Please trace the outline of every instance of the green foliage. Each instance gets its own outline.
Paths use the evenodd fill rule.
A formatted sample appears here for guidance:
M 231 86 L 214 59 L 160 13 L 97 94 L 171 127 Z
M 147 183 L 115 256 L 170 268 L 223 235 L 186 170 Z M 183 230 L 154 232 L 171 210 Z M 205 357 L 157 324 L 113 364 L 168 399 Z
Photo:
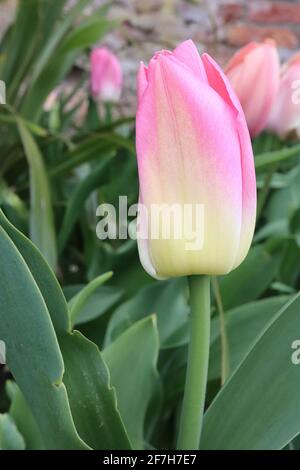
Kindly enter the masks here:
M 66 1 L 18 1 L 16 18 L 0 43 L 0 78 L 7 83 L 7 105 L 0 106 L 0 339 L 6 342 L 8 378 L 0 389 L 0 449 L 174 449 L 186 372 L 190 309 L 186 278 L 155 282 L 141 269 L 135 240 L 99 240 L 96 235 L 98 203 L 117 204 L 119 195 L 127 195 L 129 205 L 138 201 L 138 183 L 135 154 L 133 117 L 114 118 L 114 109 L 107 113 L 89 97 L 78 97 L 77 92 L 89 89 L 89 76 L 81 64 L 86 62 L 90 51 L 116 23 L 107 19 L 108 4 L 88 16 L 82 12 L 90 0 L 80 0 L 66 12 Z M 292 342 L 299 337 L 299 308 L 300 252 L 300 148 L 298 142 L 283 143 L 274 137 L 263 134 L 254 141 L 259 207 L 254 243 L 244 263 L 232 273 L 219 279 L 220 303 L 212 296 L 212 324 L 206 410 L 201 449 L 266 449 L 299 448 L 299 369 L 291 362 Z M 221 386 L 221 364 L 225 354 L 219 312 L 223 310 L 230 371 L 228 380 Z M 50 110 L 45 109 L 45 100 L 54 89 L 57 96 Z M 77 122 L 82 102 L 88 104 L 87 114 Z
M 291 360 L 292 345 L 299 323 L 299 294 L 282 308 L 262 335 L 258 335 L 255 345 L 228 382 L 220 392 L 206 413 L 201 448 L 206 449 L 276 449 L 281 449 L 299 434 L 300 429 L 298 393 L 300 377 L 298 368 Z M 218 424 L 222 415 L 222 427 Z

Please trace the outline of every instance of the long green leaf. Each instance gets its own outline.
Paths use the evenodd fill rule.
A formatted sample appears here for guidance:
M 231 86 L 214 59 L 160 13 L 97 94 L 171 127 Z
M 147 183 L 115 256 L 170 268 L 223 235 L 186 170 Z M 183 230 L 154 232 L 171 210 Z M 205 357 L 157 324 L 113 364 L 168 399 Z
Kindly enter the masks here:
M 154 313 L 157 315 L 157 323 L 161 345 L 162 348 L 171 348 L 188 343 L 189 337 L 188 320 L 189 308 L 187 298 L 187 287 L 185 278 L 181 278 L 153 284 L 142 289 L 131 299 L 120 305 L 116 310 L 110 320 L 106 333 L 105 344 L 108 345 L 114 340 L 123 332 L 137 321 Z
M 290 298 L 286 296 L 279 296 L 264 299 L 254 302 L 248 303 L 230 310 L 225 313 L 226 326 L 229 348 L 229 359 L 231 372 L 234 371 L 247 354 L 265 327 L 279 310 L 287 301 Z M 213 318 L 212 323 L 212 328 L 210 352 L 210 364 L 208 376 L 210 380 L 219 378 L 221 370 L 221 344 L 219 322 L 218 316 Z
M 158 356 L 159 344 L 158 335 L 155 316 L 153 315 L 136 323 L 115 340 L 104 352 L 103 355 L 110 371 L 112 384 L 116 389 L 118 405 L 127 430 L 134 447 L 139 449 L 144 447 L 144 425 L 146 413 L 153 395 L 157 388 L 158 376 L 156 365 Z
M 119 301 L 123 294 L 123 290 L 115 286 L 101 286 L 97 288 L 80 309 L 74 323 L 75 326 L 89 322 L 103 315 L 110 309 Z M 85 285 L 69 285 L 64 288 L 64 292 L 67 298 L 71 299 L 74 295 L 78 294 L 79 291 L 85 287 Z
M 37 123 L 42 113 L 42 106 L 49 93 L 56 87 L 65 76 L 71 68 L 79 51 L 84 48 L 92 45 L 102 37 L 113 25 L 102 20 L 93 26 L 93 35 L 89 29 L 84 30 L 84 38 L 80 36 L 80 42 L 76 37 L 74 42 L 70 41 L 67 36 L 43 68 L 37 78 L 32 82 L 22 105 L 22 116 Z M 76 34 L 72 32 L 71 35 Z
M 20 135 L 29 166 L 30 170 L 30 193 L 31 201 L 30 224 L 30 232 L 32 241 L 37 245 L 42 252 L 52 268 L 56 269 L 56 246 L 54 220 L 52 208 L 50 190 L 47 176 L 42 156 L 36 143 L 31 134 L 21 119 L 18 119 L 18 126 Z
M 49 169 L 49 174 L 51 177 L 55 177 L 60 174 L 71 170 L 76 167 L 88 162 L 98 159 L 100 155 L 105 155 L 120 148 L 123 148 L 134 154 L 134 147 L 128 138 L 125 138 L 115 133 L 108 134 L 106 133 L 99 133 L 99 134 L 90 138 L 79 144 L 77 148 L 69 152 L 64 161 L 56 166 Z
M 58 47 L 64 36 L 71 27 L 74 20 L 84 8 L 90 0 L 79 0 L 74 6 L 61 20 L 51 35 L 47 34 L 49 30 L 49 16 L 48 12 L 50 9 L 51 17 L 54 19 L 64 6 L 65 0 L 55 2 L 56 11 L 54 16 L 53 13 L 53 0 L 48 0 L 49 4 L 44 10 L 43 18 L 46 28 L 44 28 L 44 36 L 48 39 L 37 58 L 34 64 L 34 67 L 31 79 L 33 84 L 51 58 L 52 54 L 55 54 Z
M 12 417 L 8 414 L 0 414 L 0 450 L 25 450 L 25 443 L 23 437 L 18 430 L 14 421 Z
M 293 157 L 300 156 L 300 145 L 295 145 L 295 146 L 284 148 L 283 149 L 265 153 L 255 156 L 255 165 L 256 169 L 260 169 L 266 167 Z
M 112 277 L 113 273 L 112 272 L 108 272 L 101 275 L 94 279 L 69 301 L 69 305 L 71 324 L 74 324 L 79 313 L 84 306 L 99 287 Z
M 0 337 L 6 342 L 7 356 L 7 363 L 23 393 L 32 411 L 40 429 L 47 448 L 82 449 L 86 447 L 79 437 L 75 429 L 70 410 L 66 390 L 62 382 L 64 368 L 63 361 L 47 308 L 32 275 L 19 252 L 2 227 L 0 227 L 0 256 L 1 260 L 0 269 Z
M 119 412 L 110 387 L 109 377 L 98 348 L 83 337 L 78 341 L 78 337 L 70 333 L 69 313 L 65 299 L 55 277 L 39 252 L 26 237 L 19 232 L 11 225 L 0 211 L 0 225 L 5 228 L 24 257 L 39 288 L 43 295 L 58 336 L 58 341 L 66 361 L 66 372 L 64 378 L 66 384 L 73 417 L 79 432 L 89 436 L 89 444 L 93 445 L 97 443 L 97 448 L 103 448 L 103 443 L 108 442 L 111 448 L 129 448 L 130 446 Z M 89 405 L 89 414 L 86 410 L 86 396 L 94 397 L 95 389 L 98 390 L 97 400 L 91 401 Z M 85 365 L 81 367 L 77 364 L 76 350 L 81 351 L 80 360 Z M 109 430 L 109 425 L 114 422 L 114 435 Z M 91 285 L 83 295 L 85 300 L 90 291 Z M 75 381 L 77 386 L 72 385 Z M 101 411 L 105 408 L 105 413 Z M 75 303 L 79 301 L 78 297 Z
M 87 443 L 94 449 L 106 450 L 109 449 L 130 449 L 131 446 L 119 413 L 117 410 L 117 403 L 115 393 L 110 384 L 109 374 L 106 366 L 96 345 L 87 339 L 80 332 L 75 332 L 71 335 L 69 334 L 63 336 L 60 341 L 65 362 L 66 368 L 64 380 L 68 391 L 69 391 L 70 403 L 76 426 L 80 434 Z
M 100 162 L 93 170 L 90 175 L 86 177 L 83 181 L 79 183 L 74 193 L 70 198 L 67 207 L 63 221 L 61 230 L 59 234 L 58 241 L 59 250 L 61 253 L 71 233 L 77 218 L 87 197 L 91 194 L 92 191 L 108 181 L 109 163 L 112 157 L 109 156 Z
M 8 40 L 5 52 L 5 67 L 1 78 L 7 83 L 8 89 L 14 78 L 14 77 L 20 67 L 24 67 L 24 64 L 27 64 L 36 46 L 36 41 L 39 25 L 40 4 L 34 0 L 27 0 L 26 2 L 20 1 L 18 5 L 18 9 L 16 18 L 9 40 Z M 20 58 L 22 58 L 21 65 L 20 62 Z M 23 41 L 25 37 L 27 41 Z
M 272 246 L 268 246 L 268 244 L 260 244 L 252 248 L 244 262 L 235 270 L 221 279 L 220 286 L 223 304 L 226 310 L 257 299 L 267 288 L 277 272 L 282 255 L 282 251 L 277 249 L 275 251 Z
M 28 450 L 43 450 L 45 447 L 39 429 L 35 420 L 26 402 L 20 389 L 15 382 L 9 380 L 6 384 L 6 390 L 11 402 L 9 410 L 9 414 L 14 420 L 18 429 L 23 437 L 25 441 L 27 451 Z
M 64 297 L 60 286 L 49 266 L 37 248 L 19 231 L 8 221 L 0 209 L 0 226 L 2 226 L 9 236 L 21 254 L 30 270 L 37 284 L 47 306 L 54 327 L 57 332 L 66 331 L 70 329 L 67 303 Z
M 292 363 L 293 345 L 294 341 L 299 339 L 299 320 L 300 298 L 299 294 L 281 310 L 234 374 L 224 386 L 208 410 L 205 416 L 203 434 L 201 442 L 201 449 L 230 450 L 260 450 L 283 449 L 300 431 L 300 414 L 299 399 L 300 379 L 299 366 Z
M 63 54 L 67 53 L 75 49 L 81 49 L 89 46 L 97 42 L 101 36 L 105 35 L 112 28 L 118 24 L 114 21 L 109 21 L 104 18 L 98 18 L 93 16 L 80 25 L 67 36 L 58 51 L 58 53 Z

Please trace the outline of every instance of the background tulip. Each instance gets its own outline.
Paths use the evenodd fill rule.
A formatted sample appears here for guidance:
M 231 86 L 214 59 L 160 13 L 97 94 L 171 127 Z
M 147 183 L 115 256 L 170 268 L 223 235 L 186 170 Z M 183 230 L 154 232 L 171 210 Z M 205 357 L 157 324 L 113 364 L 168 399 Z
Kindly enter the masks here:
M 110 51 L 106 48 L 96 48 L 91 52 L 90 59 L 90 67 L 91 71 L 90 78 L 90 82 L 91 92 L 94 97 L 104 102 L 117 102 L 120 98 L 122 87 L 122 70 L 118 58 Z
M 300 54 L 296 54 L 282 69 L 279 90 L 276 100 L 275 99 L 268 123 L 268 128 L 276 133 L 281 137 L 284 137 L 294 132 L 300 138 Z
M 226 77 L 216 63 L 206 53 L 200 57 L 192 41 L 186 41 L 172 52 L 162 50 L 152 58 L 147 69 L 142 63 L 138 75 L 138 102 L 136 140 L 140 187 L 140 202 L 151 212 L 151 205 L 202 204 L 204 209 L 202 250 L 186 250 L 186 240 L 184 236 L 179 239 L 155 239 L 139 237 L 138 242 L 141 261 L 145 268 L 154 277 L 164 277 L 197 274 L 225 274 L 239 265 L 247 254 L 253 236 L 256 207 L 256 183 L 251 143 L 243 111 Z M 139 221 L 140 233 L 147 231 L 145 216 L 140 215 Z
M 271 109 L 279 87 L 279 56 L 274 41 L 270 40 L 266 40 L 262 43 L 250 43 L 236 53 L 226 66 L 225 71 L 239 99 L 244 111 L 251 136 L 253 137 L 263 130 L 266 125 Z

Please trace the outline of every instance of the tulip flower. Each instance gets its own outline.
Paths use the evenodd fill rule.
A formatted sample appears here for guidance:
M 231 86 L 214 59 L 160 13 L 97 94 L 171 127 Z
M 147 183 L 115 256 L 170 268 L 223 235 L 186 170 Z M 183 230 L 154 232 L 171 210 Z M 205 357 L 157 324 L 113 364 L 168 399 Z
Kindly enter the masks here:
M 241 49 L 235 54 L 226 66 L 225 71 L 239 99 L 245 114 L 249 130 L 252 137 L 256 136 L 265 128 L 271 109 L 279 88 L 279 56 L 274 41 L 269 39 L 261 43 L 252 42 Z
M 196 274 L 225 274 L 236 268 L 245 258 L 252 240 L 255 222 L 256 204 L 256 182 L 251 142 L 243 110 L 224 73 L 209 55 L 204 54 L 200 57 L 193 41 L 185 41 L 173 51 L 162 51 L 155 54 L 147 68 L 141 63 L 138 74 L 138 105 L 136 127 L 136 141 L 140 189 L 140 202 L 143 208 L 138 217 L 138 243 L 140 258 L 145 270 L 154 277 L 160 278 Z M 164 218 L 157 220 L 153 215 L 153 208 L 167 207 L 191 207 L 192 218 L 178 220 L 171 229 L 170 237 L 164 237 Z M 201 247 L 191 247 L 189 234 L 198 230 L 202 232 Z M 150 229 L 154 226 L 157 236 L 151 237 Z M 196 214 L 202 216 L 196 221 Z M 198 214 L 196 209 L 202 208 Z
M 293 133 L 300 138 L 300 53 L 299 53 L 293 57 L 282 67 L 280 84 L 278 94 L 273 106 L 268 123 L 268 128 L 273 131 L 281 137 L 285 137 Z
M 94 98 L 98 99 L 103 102 L 117 102 L 120 98 L 122 87 L 122 70 L 118 58 L 110 51 L 106 48 L 102 47 L 93 50 L 90 55 L 90 67 L 91 71 L 90 78 L 90 82 L 91 92 Z

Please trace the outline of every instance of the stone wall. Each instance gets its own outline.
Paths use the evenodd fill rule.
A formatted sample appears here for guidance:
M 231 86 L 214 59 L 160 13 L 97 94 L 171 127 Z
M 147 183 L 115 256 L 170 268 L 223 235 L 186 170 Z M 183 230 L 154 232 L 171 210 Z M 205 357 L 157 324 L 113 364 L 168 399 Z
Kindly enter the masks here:
M 179 42 L 192 37 L 200 51 L 207 51 L 223 66 L 237 49 L 250 41 L 259 41 L 268 37 L 272 38 L 277 42 L 282 60 L 286 59 L 300 48 L 300 0 L 273 1 L 269 0 L 113 0 L 109 16 L 120 21 L 120 25 L 104 39 L 103 43 L 115 51 L 122 63 L 125 79 L 125 83 L 120 112 L 124 115 L 135 111 L 135 77 L 138 64 L 141 60 L 147 63 L 155 51 L 165 48 L 174 48 Z M 0 32 L 11 18 L 17 0 L 5 0 L 0 3 Z M 108 1 L 106 0 L 91 0 L 84 14 L 89 14 L 98 6 Z M 88 68 L 88 62 L 87 59 L 78 62 L 79 67 Z M 77 0 L 69 0 L 72 4 Z

